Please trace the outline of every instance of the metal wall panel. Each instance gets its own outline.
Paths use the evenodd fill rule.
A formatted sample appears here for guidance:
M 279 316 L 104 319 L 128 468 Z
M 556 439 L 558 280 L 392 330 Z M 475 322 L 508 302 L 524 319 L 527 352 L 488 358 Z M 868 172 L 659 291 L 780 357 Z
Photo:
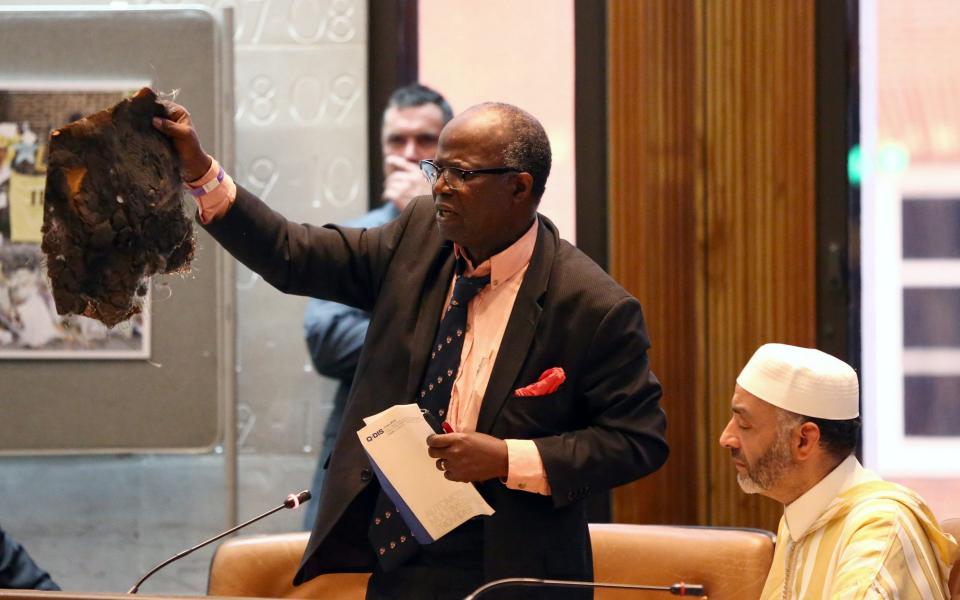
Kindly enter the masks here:
M 0 361 L 0 387 L 4 416 L 0 423 L 0 450 L 23 453 L 81 451 L 150 450 L 195 450 L 213 447 L 220 439 L 224 398 L 223 355 L 219 269 L 214 244 L 200 231 L 192 275 L 155 277 L 152 304 L 151 360 L 36 360 Z M 230 105 L 230 95 L 224 91 L 232 73 L 221 68 L 224 53 L 220 20 L 203 6 L 178 11 L 163 7 L 115 9 L 85 7 L 71 10 L 62 8 L 0 9 L 0 53 L 9 58 L 0 68 L 0 87 L 76 87 L 148 82 L 160 89 L 182 89 L 178 100 L 190 107 L 206 147 L 219 153 L 228 134 L 221 122 L 220 108 Z

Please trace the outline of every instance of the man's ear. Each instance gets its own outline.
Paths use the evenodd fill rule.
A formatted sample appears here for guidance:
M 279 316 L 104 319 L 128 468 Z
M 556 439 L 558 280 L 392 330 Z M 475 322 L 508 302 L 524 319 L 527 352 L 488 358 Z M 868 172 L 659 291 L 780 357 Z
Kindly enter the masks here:
M 513 195 L 516 200 L 521 201 L 527 201 L 532 199 L 532 194 L 533 178 L 531 174 L 526 172 L 515 173 L 514 182 Z
M 797 461 L 804 461 L 810 458 L 813 453 L 819 448 L 820 436 L 819 426 L 812 422 L 808 421 L 801 424 L 796 430 L 794 436 L 794 449 Z

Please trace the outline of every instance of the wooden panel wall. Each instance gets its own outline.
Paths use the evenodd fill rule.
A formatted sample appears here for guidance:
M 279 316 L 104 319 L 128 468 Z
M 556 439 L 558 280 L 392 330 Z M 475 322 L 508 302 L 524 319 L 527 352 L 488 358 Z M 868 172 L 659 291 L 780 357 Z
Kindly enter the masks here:
M 769 340 L 813 346 L 815 342 L 813 3 L 806 0 L 641 0 L 612 0 L 610 14 L 610 198 L 611 272 L 644 302 L 654 343 L 653 366 L 664 382 L 672 449 L 669 465 L 661 474 L 615 493 L 614 519 L 626 521 L 744 525 L 774 528 L 782 507 L 740 492 L 726 452 L 716 442 L 729 416 L 729 400 L 738 371 L 758 345 Z
M 707 354 L 713 356 L 707 378 L 707 407 L 712 432 L 719 433 L 729 417 L 728 407 L 714 393 L 732 389 L 737 372 L 760 343 L 774 341 L 815 346 L 814 111 L 813 3 L 806 0 L 771 1 L 705 1 L 707 27 L 717 32 L 706 37 L 706 150 L 711 167 L 706 170 L 707 284 L 708 306 L 706 317 Z M 782 508 L 774 503 L 744 496 L 729 473 L 729 461 L 723 453 L 713 453 L 709 465 L 711 498 L 708 516 L 716 524 L 740 524 L 757 517 L 767 524 L 777 521 Z
M 697 313 L 698 272 L 690 266 L 698 263 L 695 196 L 697 143 L 695 125 L 695 2 L 691 0 L 618 0 L 609 4 L 609 199 L 610 271 L 618 281 L 641 299 L 653 345 L 651 359 L 655 372 L 665 386 L 664 406 L 669 419 L 668 440 L 671 448 L 699 448 L 704 440 L 696 425 L 703 420 L 697 411 L 695 375 L 701 367 L 697 357 L 698 321 L 691 317 Z M 686 478 L 701 471 L 696 453 L 672 451 L 668 464 L 657 473 L 614 494 L 613 513 L 616 520 L 631 522 L 694 522 L 697 510 L 696 496 L 689 493 Z

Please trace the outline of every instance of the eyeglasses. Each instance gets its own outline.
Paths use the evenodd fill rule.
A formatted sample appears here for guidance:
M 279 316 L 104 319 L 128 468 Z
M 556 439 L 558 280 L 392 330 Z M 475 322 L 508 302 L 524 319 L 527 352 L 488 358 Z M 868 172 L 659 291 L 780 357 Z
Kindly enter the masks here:
M 435 185 L 441 174 L 448 186 L 458 191 L 463 184 L 473 176 L 485 174 L 500 174 L 512 172 L 521 172 L 521 170 L 513 167 L 503 167 L 487 168 L 468 170 L 450 166 L 439 166 L 431 160 L 420 160 L 420 167 L 421 171 L 431 186 Z

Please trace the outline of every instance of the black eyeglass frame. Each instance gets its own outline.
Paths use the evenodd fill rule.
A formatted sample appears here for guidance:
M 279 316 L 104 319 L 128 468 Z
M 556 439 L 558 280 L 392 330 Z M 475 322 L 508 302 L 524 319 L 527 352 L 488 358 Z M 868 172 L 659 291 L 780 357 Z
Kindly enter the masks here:
M 470 177 L 477 175 L 488 174 L 503 174 L 513 172 L 519 173 L 524 171 L 513 167 L 499 167 L 475 169 L 463 169 L 458 167 L 448 166 L 440 166 L 430 159 L 424 159 L 419 162 L 421 172 L 430 184 L 431 186 L 436 184 L 437 180 L 442 176 L 447 184 L 452 188 L 457 189 L 458 185 L 451 182 L 447 177 L 446 171 L 456 171 L 458 174 L 459 181 L 466 183 Z M 433 169 L 436 175 L 431 175 L 428 170 Z

